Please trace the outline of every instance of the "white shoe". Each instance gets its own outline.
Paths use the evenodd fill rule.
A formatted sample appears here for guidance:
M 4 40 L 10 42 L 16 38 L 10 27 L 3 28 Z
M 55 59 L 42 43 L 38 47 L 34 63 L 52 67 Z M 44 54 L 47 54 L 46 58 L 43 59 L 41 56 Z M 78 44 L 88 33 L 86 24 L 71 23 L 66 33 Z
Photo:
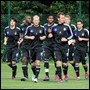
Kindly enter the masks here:
M 34 83 L 37 83 L 38 81 L 36 77 L 34 80 Z
M 35 75 L 32 75 L 32 81 L 34 81 L 35 77 Z

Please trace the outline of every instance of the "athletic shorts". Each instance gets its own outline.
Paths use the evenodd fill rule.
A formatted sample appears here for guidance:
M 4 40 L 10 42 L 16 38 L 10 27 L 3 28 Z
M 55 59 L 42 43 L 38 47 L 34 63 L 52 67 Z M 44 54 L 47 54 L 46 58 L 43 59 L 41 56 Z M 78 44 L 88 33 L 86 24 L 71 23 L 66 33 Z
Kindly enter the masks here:
M 64 45 L 66 46 L 59 46 L 54 48 L 54 57 L 56 61 L 59 60 L 63 62 L 63 63 L 67 63 L 69 51 L 68 53 L 68 45 Z
M 18 62 L 18 47 L 14 47 L 16 48 L 9 48 L 11 49 L 7 48 L 6 53 L 6 62 L 9 62 L 14 61 Z
M 86 64 L 86 59 L 85 61 L 86 54 L 86 50 L 82 50 L 84 51 L 76 49 L 75 48 L 74 55 L 74 59 L 76 63 L 82 62 L 82 64 Z
M 44 58 L 49 59 L 51 56 L 54 60 L 54 48 L 49 46 L 50 47 L 45 47 L 44 50 Z
M 41 47 L 37 47 L 39 48 L 35 48 L 30 50 L 32 62 L 36 62 L 34 61 L 39 60 L 41 61 L 43 57 L 42 57 L 41 53 L 43 52 L 43 48 Z

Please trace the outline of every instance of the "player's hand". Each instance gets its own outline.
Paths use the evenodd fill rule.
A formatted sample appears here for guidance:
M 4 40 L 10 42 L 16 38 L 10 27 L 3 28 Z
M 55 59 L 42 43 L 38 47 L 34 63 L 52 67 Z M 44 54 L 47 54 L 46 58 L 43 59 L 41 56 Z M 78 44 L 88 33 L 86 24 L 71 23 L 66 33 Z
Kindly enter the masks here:
M 49 27 L 48 32 L 49 33 L 51 33 L 51 29 Z
M 17 43 L 18 43 L 19 46 L 23 41 L 23 38 L 20 38 Z
M 35 39 L 35 36 L 30 36 L 30 39 L 33 40 Z
M 52 38 L 53 37 L 52 33 L 49 33 L 48 36 L 48 38 Z
M 64 37 L 62 37 L 61 40 L 62 42 L 66 42 L 68 40 Z
M 8 42 L 4 41 L 4 45 L 7 45 L 7 43 Z
M 77 40 L 72 40 L 72 45 L 75 45 L 76 41 Z
M 40 40 L 44 40 L 46 37 L 47 36 L 42 36 L 41 35 Z
M 80 41 L 84 40 L 82 38 L 78 36 L 78 40 Z

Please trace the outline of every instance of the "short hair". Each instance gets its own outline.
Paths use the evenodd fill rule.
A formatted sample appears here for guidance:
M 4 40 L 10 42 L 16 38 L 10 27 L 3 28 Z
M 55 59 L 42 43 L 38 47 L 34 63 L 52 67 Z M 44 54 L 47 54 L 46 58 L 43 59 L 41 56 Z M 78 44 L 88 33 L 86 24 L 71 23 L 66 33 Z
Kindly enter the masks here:
M 70 19 L 70 15 L 69 15 L 64 16 Z
M 60 15 L 64 15 L 64 13 L 62 12 L 60 12 L 57 14 L 57 18 L 60 18 Z
M 17 24 L 17 19 L 14 17 L 12 17 L 11 20 L 14 20 Z
M 83 20 L 82 19 L 78 19 L 77 22 L 81 22 L 83 25 Z
M 54 19 L 54 15 L 53 14 L 49 14 L 48 13 L 47 18 L 49 18 L 49 16 L 53 16 Z
M 37 15 L 36 15 L 32 17 L 34 18 L 32 19 L 36 18 L 40 19 L 41 18 Z
M 25 15 L 25 19 L 28 17 L 32 18 L 30 17 L 32 16 L 27 15 L 26 17 Z

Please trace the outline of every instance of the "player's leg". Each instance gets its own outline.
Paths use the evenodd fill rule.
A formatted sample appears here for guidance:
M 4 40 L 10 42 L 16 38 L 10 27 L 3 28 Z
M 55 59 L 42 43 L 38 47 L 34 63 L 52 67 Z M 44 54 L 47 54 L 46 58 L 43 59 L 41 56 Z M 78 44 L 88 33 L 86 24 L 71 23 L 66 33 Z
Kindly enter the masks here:
M 12 68 L 12 62 L 11 64 L 12 56 L 11 58 L 12 52 L 12 50 L 11 49 L 7 49 L 6 52 L 6 62 L 9 67 Z
M 72 46 L 69 46 L 69 62 L 73 67 L 75 71 L 75 63 L 73 59 L 74 55 L 74 46 L 70 45 Z
M 61 64 L 61 60 L 60 62 L 61 58 L 61 52 L 59 50 L 55 50 L 54 54 L 56 65 L 57 73 L 59 77 L 57 81 L 60 83 L 62 82 L 62 73 Z
M 45 79 L 44 77 L 43 81 L 49 81 L 50 80 L 49 75 L 49 61 L 50 53 L 50 49 L 49 48 L 45 48 L 44 51 L 44 63 L 45 75 Z
M 36 52 L 36 56 L 35 67 L 36 65 L 35 73 L 35 77 L 34 82 L 37 83 L 38 82 L 38 78 L 40 71 L 40 64 L 41 56 L 41 52 L 39 51 L 40 52 Z
M 17 71 L 16 73 L 17 70 L 17 66 L 16 64 L 18 61 L 18 48 L 13 48 L 12 51 L 12 79 L 14 79 L 16 75 Z
M 23 48 L 22 49 L 22 66 L 23 76 L 25 77 L 21 78 L 21 81 L 26 81 L 28 78 L 28 53 L 29 53 L 27 49 Z
M 80 74 L 79 69 L 79 65 L 81 54 L 80 55 L 81 52 L 77 50 L 75 50 L 74 53 L 75 65 L 76 78 L 77 81 L 80 80 Z
M 88 67 L 86 63 L 87 60 L 85 60 L 86 52 L 84 50 L 82 53 L 82 59 L 81 57 L 83 67 L 85 72 L 85 78 L 88 79 L 89 79 L 89 76 Z
M 69 77 L 68 76 L 68 62 L 67 64 L 69 52 L 68 49 L 69 51 L 68 46 L 67 46 L 65 47 L 62 49 L 61 48 L 62 61 L 62 65 L 64 77 L 64 79 L 67 83 Z
M 31 52 L 31 57 L 30 61 L 31 69 L 33 73 L 32 77 L 32 81 L 34 81 L 35 77 L 36 68 L 35 63 L 36 58 L 35 55 L 36 57 L 34 50 L 30 50 Z

